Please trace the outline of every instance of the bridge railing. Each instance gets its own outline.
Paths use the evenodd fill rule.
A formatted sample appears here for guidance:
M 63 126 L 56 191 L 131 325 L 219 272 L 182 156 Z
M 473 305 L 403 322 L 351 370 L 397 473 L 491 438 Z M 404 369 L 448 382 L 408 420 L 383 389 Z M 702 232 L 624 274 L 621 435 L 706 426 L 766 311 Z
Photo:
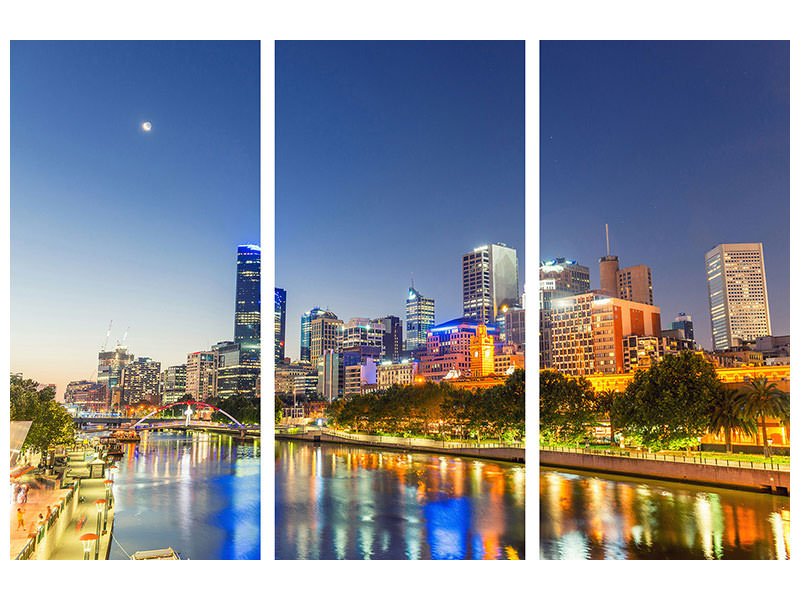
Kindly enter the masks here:
M 778 471 L 790 471 L 790 465 L 771 462 L 761 462 L 749 460 L 697 456 L 682 456 L 674 454 L 651 453 L 642 451 L 628 450 L 621 449 L 617 450 L 560 446 L 540 445 L 540 450 L 580 454 L 589 454 L 645 460 L 651 460 L 667 462 L 729 467 Z

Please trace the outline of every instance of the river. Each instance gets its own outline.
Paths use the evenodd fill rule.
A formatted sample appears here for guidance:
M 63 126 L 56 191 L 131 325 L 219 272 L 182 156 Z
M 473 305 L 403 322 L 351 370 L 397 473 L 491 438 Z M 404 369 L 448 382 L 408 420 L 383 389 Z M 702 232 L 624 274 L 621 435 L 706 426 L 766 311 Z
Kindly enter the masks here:
M 275 442 L 276 559 L 523 559 L 525 555 L 525 466 L 514 464 L 421 453 L 407 453 L 354 446 L 279 440 Z
M 767 494 L 602 474 L 540 467 L 540 557 L 544 559 L 788 559 L 790 554 L 789 521 L 789 498 Z
M 186 559 L 260 559 L 260 441 L 236 442 L 232 436 L 200 432 L 185 433 L 169 432 L 144 433 L 140 444 L 125 444 L 125 454 L 116 464 L 118 468 L 112 471 L 116 512 L 113 535 L 117 543 L 112 543 L 110 559 L 127 559 L 135 551 L 172 547 Z

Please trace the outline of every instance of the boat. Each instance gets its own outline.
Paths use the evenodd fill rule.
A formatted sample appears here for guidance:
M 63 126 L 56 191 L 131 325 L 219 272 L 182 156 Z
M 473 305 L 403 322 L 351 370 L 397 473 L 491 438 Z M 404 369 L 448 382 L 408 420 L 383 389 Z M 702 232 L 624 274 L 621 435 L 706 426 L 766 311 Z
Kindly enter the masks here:
M 134 431 L 130 430 L 115 430 L 109 436 L 120 442 L 137 442 L 141 439 L 138 433 Z
M 138 551 L 133 554 L 131 558 L 133 560 L 181 560 L 180 556 L 170 547 L 163 549 Z

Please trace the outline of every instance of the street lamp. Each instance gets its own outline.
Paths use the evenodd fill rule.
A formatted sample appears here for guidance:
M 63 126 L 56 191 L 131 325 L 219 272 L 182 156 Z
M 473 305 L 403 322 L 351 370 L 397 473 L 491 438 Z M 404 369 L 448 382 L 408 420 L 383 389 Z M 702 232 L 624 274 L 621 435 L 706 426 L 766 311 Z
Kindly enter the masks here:
M 100 532 L 100 516 L 106 503 L 105 499 L 97 499 L 95 503 L 97 510 L 97 520 L 96 531 L 99 540 Z M 98 541 L 95 552 L 95 560 L 98 560 L 99 552 L 99 541 Z
M 96 534 L 88 533 L 83 535 L 79 538 L 82 543 L 84 552 L 84 560 L 89 560 L 90 553 L 93 544 L 97 543 L 99 548 L 99 538 Z
M 109 479 L 103 481 L 105 488 L 105 496 L 106 502 L 109 503 L 109 507 L 110 505 L 111 491 L 112 483 L 113 485 L 113 480 Z

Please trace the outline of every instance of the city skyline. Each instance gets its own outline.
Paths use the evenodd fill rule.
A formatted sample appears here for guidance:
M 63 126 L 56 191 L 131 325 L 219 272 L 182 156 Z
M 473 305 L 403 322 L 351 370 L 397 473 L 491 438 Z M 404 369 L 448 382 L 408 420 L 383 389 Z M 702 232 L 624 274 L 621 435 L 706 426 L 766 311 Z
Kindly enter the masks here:
M 653 303 L 660 307 L 664 325 L 683 312 L 693 317 L 696 339 L 705 348 L 712 348 L 704 254 L 721 243 L 763 243 L 773 335 L 789 334 L 789 170 L 788 42 L 541 42 L 540 154 L 540 260 L 566 257 L 590 268 L 592 289 L 600 289 L 599 258 L 606 254 L 604 226 L 610 224 L 610 254 L 618 256 L 621 268 L 644 264 L 652 270 Z
M 188 354 L 234 338 L 234 322 L 237 245 L 260 244 L 260 57 L 259 42 L 13 42 L 11 46 L 11 370 L 44 383 L 56 383 L 58 399 L 69 381 L 93 379 L 110 320 L 114 322 L 107 350 L 128 331 L 126 344 L 135 357 L 149 357 L 167 367 L 185 363 Z
M 462 256 L 479 246 L 501 242 L 518 251 L 521 295 L 524 281 L 524 42 L 277 42 L 276 49 L 276 286 L 286 290 L 286 356 L 299 359 L 301 315 L 318 305 L 346 321 L 353 317 L 378 318 L 393 315 L 405 320 L 405 303 L 411 283 L 422 295 L 435 300 L 437 324 L 463 315 Z

